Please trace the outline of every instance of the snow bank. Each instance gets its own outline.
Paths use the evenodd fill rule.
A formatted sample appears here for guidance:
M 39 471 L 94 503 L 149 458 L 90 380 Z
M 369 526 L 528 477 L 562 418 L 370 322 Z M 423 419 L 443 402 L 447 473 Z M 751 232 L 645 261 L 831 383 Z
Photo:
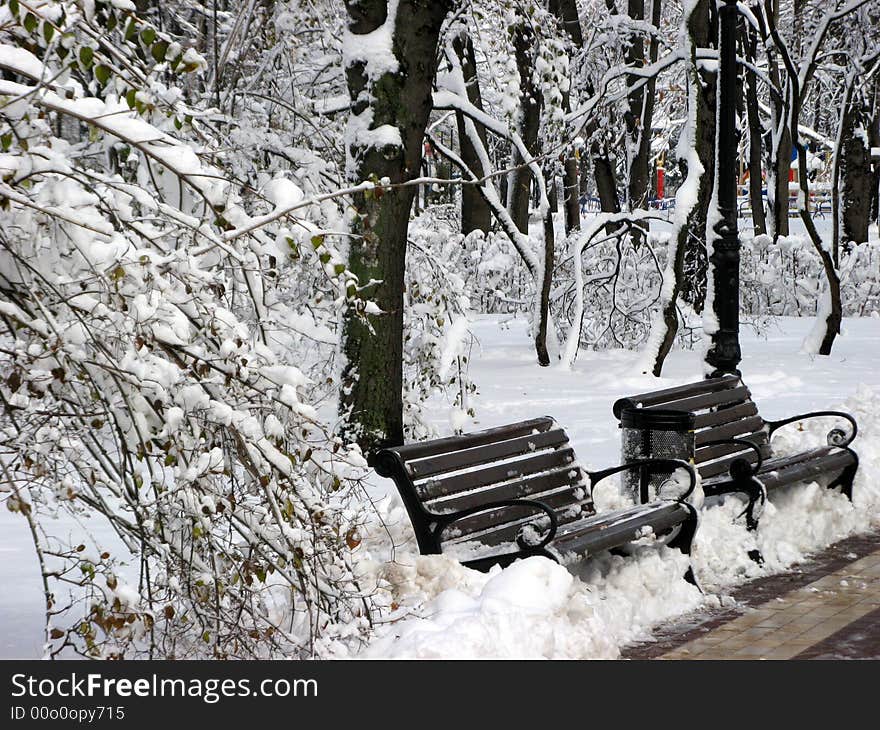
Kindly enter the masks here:
M 670 616 L 669 606 L 695 608 L 702 600 L 696 588 L 676 578 L 686 567 L 685 559 L 670 552 L 666 561 L 656 551 L 637 560 L 615 559 L 606 576 L 593 575 L 595 582 L 585 583 L 551 560 L 535 556 L 516 562 L 503 571 L 497 567 L 486 575 L 467 570 L 445 556 L 416 556 L 409 565 L 395 564 L 385 573 L 399 595 L 409 596 L 417 605 L 398 612 L 412 617 L 388 625 L 364 656 L 439 658 L 529 657 L 538 658 L 617 657 L 620 644 L 647 636 L 650 625 Z

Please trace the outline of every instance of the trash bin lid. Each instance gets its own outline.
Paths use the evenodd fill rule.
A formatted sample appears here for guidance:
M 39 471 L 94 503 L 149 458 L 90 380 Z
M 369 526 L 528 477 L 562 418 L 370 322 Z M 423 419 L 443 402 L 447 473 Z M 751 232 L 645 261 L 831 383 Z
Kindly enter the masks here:
M 645 408 L 627 407 L 622 410 L 620 416 L 620 427 L 627 428 L 654 430 L 687 432 L 695 429 L 696 415 L 691 412 L 672 409 L 656 408 Z

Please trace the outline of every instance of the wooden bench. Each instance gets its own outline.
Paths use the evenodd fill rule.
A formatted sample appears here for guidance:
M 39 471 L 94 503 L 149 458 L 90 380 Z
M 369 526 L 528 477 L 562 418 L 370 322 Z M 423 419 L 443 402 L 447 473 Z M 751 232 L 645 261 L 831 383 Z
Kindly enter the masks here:
M 584 556 L 621 547 L 652 534 L 688 555 L 697 525 L 697 511 L 685 501 L 696 485 L 696 473 L 687 462 L 665 459 L 645 460 L 590 473 L 577 463 L 566 432 L 547 416 L 472 433 L 385 449 L 372 455 L 371 463 L 380 475 L 394 479 L 408 512 L 422 554 L 450 553 L 468 567 L 484 571 L 497 564 L 504 566 L 516 559 L 539 554 L 564 564 L 572 556 Z M 660 499 L 651 503 L 597 513 L 591 494 L 596 484 L 616 473 L 645 466 L 671 471 L 687 470 L 687 489 L 673 499 Z M 690 567 L 685 578 L 696 583 Z
M 857 434 L 857 423 L 850 414 L 834 411 L 818 411 L 773 421 L 761 417 L 748 389 L 739 376 L 729 375 L 619 399 L 613 406 L 614 415 L 619 418 L 625 408 L 638 407 L 671 409 L 695 413 L 694 453 L 689 455 L 698 470 L 706 496 L 715 496 L 738 491 L 749 497 L 745 513 L 749 529 L 755 529 L 768 491 L 785 485 L 805 481 L 827 480 L 829 488 L 840 486 L 847 497 L 852 500 L 852 484 L 858 465 L 858 456 L 848 447 Z M 849 433 L 837 426 L 828 433 L 826 446 L 806 449 L 794 455 L 774 456 L 771 446 L 771 436 L 782 426 L 818 417 L 837 417 L 850 422 Z

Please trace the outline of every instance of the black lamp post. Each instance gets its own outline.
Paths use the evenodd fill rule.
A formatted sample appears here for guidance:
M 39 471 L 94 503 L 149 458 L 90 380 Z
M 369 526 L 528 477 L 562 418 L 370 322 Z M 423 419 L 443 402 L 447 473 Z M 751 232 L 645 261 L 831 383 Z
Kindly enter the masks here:
M 740 250 L 737 226 L 737 178 L 736 97 L 737 89 L 736 38 L 738 15 L 736 0 L 725 0 L 719 7 L 720 29 L 720 42 L 718 80 L 718 107 L 716 137 L 717 161 L 717 202 L 719 218 L 712 231 L 712 253 L 710 257 L 714 284 L 713 308 L 717 323 L 705 360 L 712 368 L 709 378 L 727 374 L 739 374 L 737 366 L 741 358 L 739 339 L 739 282 Z

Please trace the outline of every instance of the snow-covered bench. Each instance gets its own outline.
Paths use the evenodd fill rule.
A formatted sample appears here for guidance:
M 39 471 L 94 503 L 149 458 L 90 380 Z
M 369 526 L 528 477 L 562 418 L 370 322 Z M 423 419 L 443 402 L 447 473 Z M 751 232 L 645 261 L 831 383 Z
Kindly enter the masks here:
M 504 566 L 521 557 L 540 555 L 564 563 L 572 556 L 584 556 L 623 546 L 651 535 L 689 555 L 697 524 L 697 512 L 685 500 L 695 488 L 696 474 L 687 462 L 667 459 L 649 459 L 590 473 L 578 464 L 566 433 L 551 417 L 543 417 L 471 433 L 376 451 L 371 461 L 378 474 L 394 479 L 410 517 L 422 554 L 450 553 L 468 567 L 483 571 L 496 564 Z M 597 482 L 628 469 L 646 467 L 678 474 L 681 469 L 687 476 L 685 489 L 673 499 L 663 499 L 626 508 L 597 512 L 591 495 Z M 685 577 L 695 583 L 690 567 Z
M 706 497 L 738 492 L 749 496 L 745 514 L 749 528 L 756 529 L 759 513 L 756 508 L 763 505 L 769 490 L 797 482 L 825 480 L 829 488 L 840 486 L 844 494 L 851 499 L 853 481 L 858 465 L 858 455 L 848 447 L 857 434 L 857 423 L 850 414 L 834 411 L 817 411 L 771 422 L 761 417 L 748 389 L 739 376 L 730 375 L 622 398 L 614 403 L 613 412 L 618 419 L 628 407 L 662 408 L 694 413 L 695 417 L 694 449 L 692 454 L 682 454 L 682 458 L 689 457 L 698 469 Z M 817 417 L 835 417 L 849 421 L 849 432 L 835 426 L 827 435 L 827 446 L 806 449 L 793 455 L 774 456 L 770 438 L 779 427 Z

